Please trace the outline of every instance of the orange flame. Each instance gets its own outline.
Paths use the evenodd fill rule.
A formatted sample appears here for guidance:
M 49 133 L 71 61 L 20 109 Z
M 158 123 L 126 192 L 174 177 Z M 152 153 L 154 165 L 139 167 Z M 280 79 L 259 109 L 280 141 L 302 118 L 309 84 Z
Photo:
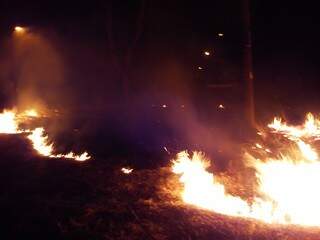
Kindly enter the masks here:
M 15 112 L 13 111 L 4 110 L 3 113 L 0 114 L 0 133 L 12 134 L 20 132 L 18 130 L 18 124 L 15 120 L 16 116 Z
M 273 123 L 268 125 L 271 130 L 271 134 L 278 134 L 294 143 L 294 148 L 290 147 L 290 151 L 281 152 L 278 156 L 268 156 L 272 151 L 260 144 L 255 144 L 256 149 L 264 151 L 266 157 L 262 161 L 247 152 L 244 159 L 256 170 L 256 177 L 259 184 L 257 190 L 256 196 L 249 204 L 249 201 L 236 196 L 232 196 L 225 191 L 225 186 L 221 183 L 216 182 L 214 175 L 206 170 L 209 162 L 202 153 L 196 152 L 190 157 L 187 152 L 181 152 L 173 162 L 172 171 L 180 176 L 180 181 L 183 185 L 182 198 L 184 202 L 206 209 L 220 213 L 235 216 L 258 219 L 268 223 L 295 224 L 313 226 L 320 226 L 320 191 L 318 185 L 320 182 L 320 163 L 318 154 L 314 145 L 320 134 L 320 121 L 314 118 L 312 114 L 308 114 L 305 123 L 299 126 L 292 126 L 288 125 L 278 118 L 274 119 Z M 279 148 L 289 150 L 289 146 L 281 146 Z
M 45 130 L 41 127 L 32 130 L 26 129 L 20 129 L 19 124 L 24 121 L 25 117 L 38 117 L 39 115 L 37 111 L 33 109 L 29 109 L 31 110 L 27 110 L 20 114 L 17 114 L 15 110 L 4 110 L 3 113 L 0 113 L 0 133 L 11 134 L 15 134 L 24 132 L 28 133 L 27 137 L 32 143 L 33 148 L 41 155 L 48 157 L 55 158 L 68 158 L 73 159 L 79 161 L 83 161 L 87 160 L 91 158 L 87 152 L 77 155 L 75 153 L 71 152 L 67 154 L 53 154 L 54 150 L 53 143 L 49 143 L 48 136 L 44 135 Z

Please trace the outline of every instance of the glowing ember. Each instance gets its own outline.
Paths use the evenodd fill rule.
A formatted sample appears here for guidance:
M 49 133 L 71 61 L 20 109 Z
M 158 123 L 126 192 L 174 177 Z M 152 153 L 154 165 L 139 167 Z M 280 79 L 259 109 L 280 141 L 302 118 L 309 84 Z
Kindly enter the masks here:
M 263 153 L 264 159 L 260 161 L 247 151 L 245 157 L 246 163 L 255 169 L 258 184 L 255 197 L 249 201 L 229 194 L 225 190 L 223 183 L 216 182 L 215 176 L 206 170 L 209 165 L 209 161 L 205 159 L 203 154 L 196 152 L 190 157 L 187 152 L 182 152 L 177 155 L 177 159 L 173 161 L 172 171 L 180 176 L 180 181 L 183 185 L 182 198 L 186 203 L 192 204 L 202 208 L 229 215 L 253 218 L 269 223 L 294 224 L 314 226 L 320 226 L 320 191 L 318 185 L 320 182 L 320 163 L 318 154 L 314 145 L 320 134 L 320 127 L 319 120 L 315 119 L 312 114 L 308 114 L 305 123 L 300 126 L 289 126 L 280 119 L 276 118 L 273 123 L 268 125 L 271 130 L 271 134 L 276 134 L 278 136 L 291 141 L 292 144 L 274 142 L 280 151 L 277 156 L 271 155 L 271 150 L 264 147 L 262 143 L 256 143 L 254 148 Z
M 125 167 L 121 168 L 121 171 L 125 174 L 131 174 L 133 171 L 133 169 L 128 167 Z
M 41 155 L 53 158 L 68 158 L 73 159 L 79 161 L 84 161 L 90 159 L 90 157 L 87 152 L 77 155 L 72 152 L 65 154 L 53 154 L 54 150 L 53 143 L 49 143 L 48 137 L 43 133 L 45 132 L 44 128 L 40 127 L 33 130 L 23 129 L 19 129 L 19 124 L 24 121 L 25 117 L 38 117 L 37 111 L 33 109 L 27 110 L 20 114 L 18 114 L 14 111 L 4 110 L 4 112 L 0 114 L 0 133 L 14 134 L 21 133 L 26 132 L 24 133 L 29 133 L 27 136 L 28 139 L 31 140 L 33 148 Z

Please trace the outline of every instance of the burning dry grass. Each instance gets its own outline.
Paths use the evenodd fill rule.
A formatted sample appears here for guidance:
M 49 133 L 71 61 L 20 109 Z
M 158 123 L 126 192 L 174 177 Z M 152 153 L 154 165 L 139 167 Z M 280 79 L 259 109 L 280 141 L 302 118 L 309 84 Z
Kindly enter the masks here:
M 271 129 L 257 135 L 264 137 L 245 150 L 244 163 L 248 166 L 243 173 L 245 179 L 247 170 L 251 168 L 254 173 L 251 187 L 239 184 L 232 184 L 238 188 L 242 187 L 253 190 L 250 197 L 243 197 L 242 191 L 233 191 L 233 195 L 227 191 L 228 182 L 219 180 L 216 174 L 211 173 L 208 169 L 210 162 L 201 152 L 190 153 L 181 151 L 173 162 L 172 171 L 180 176 L 180 181 L 183 185 L 181 196 L 184 202 L 215 212 L 227 215 L 255 219 L 269 223 L 279 224 L 295 224 L 311 226 L 320 226 L 319 211 L 320 194 L 318 189 L 320 166 L 316 143 L 319 139 L 320 123 L 312 114 L 308 114 L 304 124 L 296 126 L 288 125 L 275 117 L 275 121 L 267 126 Z M 268 142 L 266 135 L 271 136 Z
M 36 118 L 40 117 L 39 113 L 34 109 L 29 109 L 19 114 L 16 109 L 11 110 L 4 110 L 0 115 L 0 134 L 15 134 L 26 133 L 28 138 L 31 142 L 33 147 L 40 155 L 52 158 L 62 158 L 73 159 L 79 161 L 85 161 L 91 158 L 87 152 L 82 152 L 84 153 L 78 155 L 73 152 L 70 152 L 66 154 L 54 154 L 54 144 L 50 142 L 48 137 L 45 133 L 44 127 L 38 127 L 34 129 L 24 128 L 20 126 L 30 121 L 30 118 Z
M 319 239 L 320 230 L 316 228 L 305 228 L 296 226 L 274 225 L 270 225 L 257 221 L 240 218 L 230 217 L 195 208 L 182 202 L 179 195 L 183 185 L 177 185 L 178 177 L 172 174 L 170 168 L 162 168 L 157 170 L 142 170 L 136 171 L 129 175 L 114 172 L 111 180 L 99 186 L 101 193 L 100 197 L 93 203 L 87 205 L 82 216 L 71 222 L 67 229 L 68 234 L 75 233 L 79 234 L 84 232 L 94 239 L 99 236 L 103 236 L 107 239 L 208 239 L 231 240 L 235 239 L 239 240 L 250 239 L 277 239 L 281 240 L 286 239 Z
M 104 165 L 106 161 L 78 164 L 77 162 L 54 159 L 47 161 L 38 161 L 31 152 L 23 149 L 17 150 L 15 146 L 21 146 L 9 135 L 3 135 L 4 141 L 0 141 L 0 153 L 2 153 L 1 169 L 5 172 L 0 178 L 5 194 L 0 197 L 1 204 L 6 207 L 3 218 L 9 218 L 11 222 L 8 229 L 18 229 L 7 235 L 12 239 L 16 236 L 27 238 L 31 235 L 33 239 L 50 235 L 52 239 L 217 239 L 221 240 L 270 239 L 285 239 L 296 240 L 304 239 L 315 240 L 320 238 L 320 228 L 286 225 L 268 224 L 242 216 L 238 217 L 222 215 L 217 213 L 204 210 L 195 206 L 184 203 L 180 196 L 185 186 L 179 182 L 179 176 L 173 173 L 170 168 L 162 168 L 151 170 L 143 170 L 135 169 L 127 174 L 132 168 L 112 165 Z M 247 199 L 253 198 L 255 194 L 253 187 L 236 172 L 226 172 L 215 176 L 218 183 L 223 184 L 225 191 L 233 199 L 237 196 Z M 279 139 L 266 147 L 265 140 L 255 145 L 250 154 L 256 157 L 277 156 L 271 144 L 289 143 L 289 139 L 283 139 L 280 135 Z M 38 221 L 45 222 L 45 226 L 36 224 L 31 224 Z M 218 199 L 212 199 L 212 204 L 216 204 Z M 13 148 L 4 145 L 13 143 Z M 272 152 L 264 151 L 270 148 Z M 22 137 L 19 141 L 26 139 Z
M 295 226 L 271 225 L 251 220 L 226 216 L 199 209 L 193 206 L 183 203 L 180 197 L 180 193 L 184 186 L 178 183 L 178 176 L 172 173 L 170 168 L 163 168 L 152 170 L 140 170 L 136 169 L 130 174 L 123 174 L 120 166 L 106 164 L 107 160 L 97 162 L 91 161 L 80 164 L 75 161 L 66 161 L 58 159 L 51 159 L 47 161 L 34 158 L 32 150 L 23 137 L 19 138 L 11 135 L 3 135 L 0 144 L 1 159 L 0 166 L 2 170 L 0 181 L 2 189 L 6 194 L 0 195 L 1 204 L 5 209 L 2 213 L 2 218 L 5 222 L 4 227 L 8 232 L 7 239 L 83 239 L 209 239 L 230 240 L 263 239 L 289 239 L 296 240 L 304 239 L 314 240 L 319 239 L 320 230 L 315 228 L 304 228 Z

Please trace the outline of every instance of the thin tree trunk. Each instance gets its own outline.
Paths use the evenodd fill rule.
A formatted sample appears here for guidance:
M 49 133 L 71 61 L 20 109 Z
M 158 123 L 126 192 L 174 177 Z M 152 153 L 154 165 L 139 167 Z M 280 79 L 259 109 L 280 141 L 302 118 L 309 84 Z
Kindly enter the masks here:
M 136 23 L 136 30 L 132 42 L 128 44 L 127 48 L 122 58 L 116 50 L 116 45 L 114 41 L 115 37 L 114 35 L 113 22 L 113 18 L 112 1 L 109 1 L 108 8 L 107 6 L 108 12 L 107 30 L 108 36 L 108 45 L 112 60 L 113 65 L 117 74 L 121 79 L 121 86 L 124 97 L 126 102 L 128 102 L 130 97 L 130 84 L 131 86 L 130 78 L 131 62 L 134 48 L 136 47 L 137 43 L 141 36 L 143 31 L 144 25 L 145 12 L 146 0 L 141 0 L 141 4 L 139 10 Z
M 252 53 L 252 44 L 251 33 L 250 4 L 250 0 L 243 0 L 243 8 L 244 28 L 244 32 L 245 30 L 244 37 L 244 75 L 246 88 L 245 89 L 246 93 L 245 100 L 245 112 L 248 123 L 253 127 L 257 126 L 256 125 L 255 113 L 254 94 L 254 76 L 253 72 Z

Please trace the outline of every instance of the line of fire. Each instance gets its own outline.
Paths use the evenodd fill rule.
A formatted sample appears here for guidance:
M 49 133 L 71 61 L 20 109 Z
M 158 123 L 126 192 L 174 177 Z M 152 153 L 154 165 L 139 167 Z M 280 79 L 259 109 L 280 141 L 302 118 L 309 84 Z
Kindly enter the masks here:
M 320 98 L 319 94 L 320 58 L 320 17 L 315 3 L 297 3 L 286 0 L 281 1 L 219 0 L 189 1 L 114 0 L 70 1 L 11 0 L 0 3 L 0 173 L 1 239 L 95 240 L 110 239 L 133 240 L 152 239 L 255 240 L 267 239 L 282 240 L 320 240 Z

